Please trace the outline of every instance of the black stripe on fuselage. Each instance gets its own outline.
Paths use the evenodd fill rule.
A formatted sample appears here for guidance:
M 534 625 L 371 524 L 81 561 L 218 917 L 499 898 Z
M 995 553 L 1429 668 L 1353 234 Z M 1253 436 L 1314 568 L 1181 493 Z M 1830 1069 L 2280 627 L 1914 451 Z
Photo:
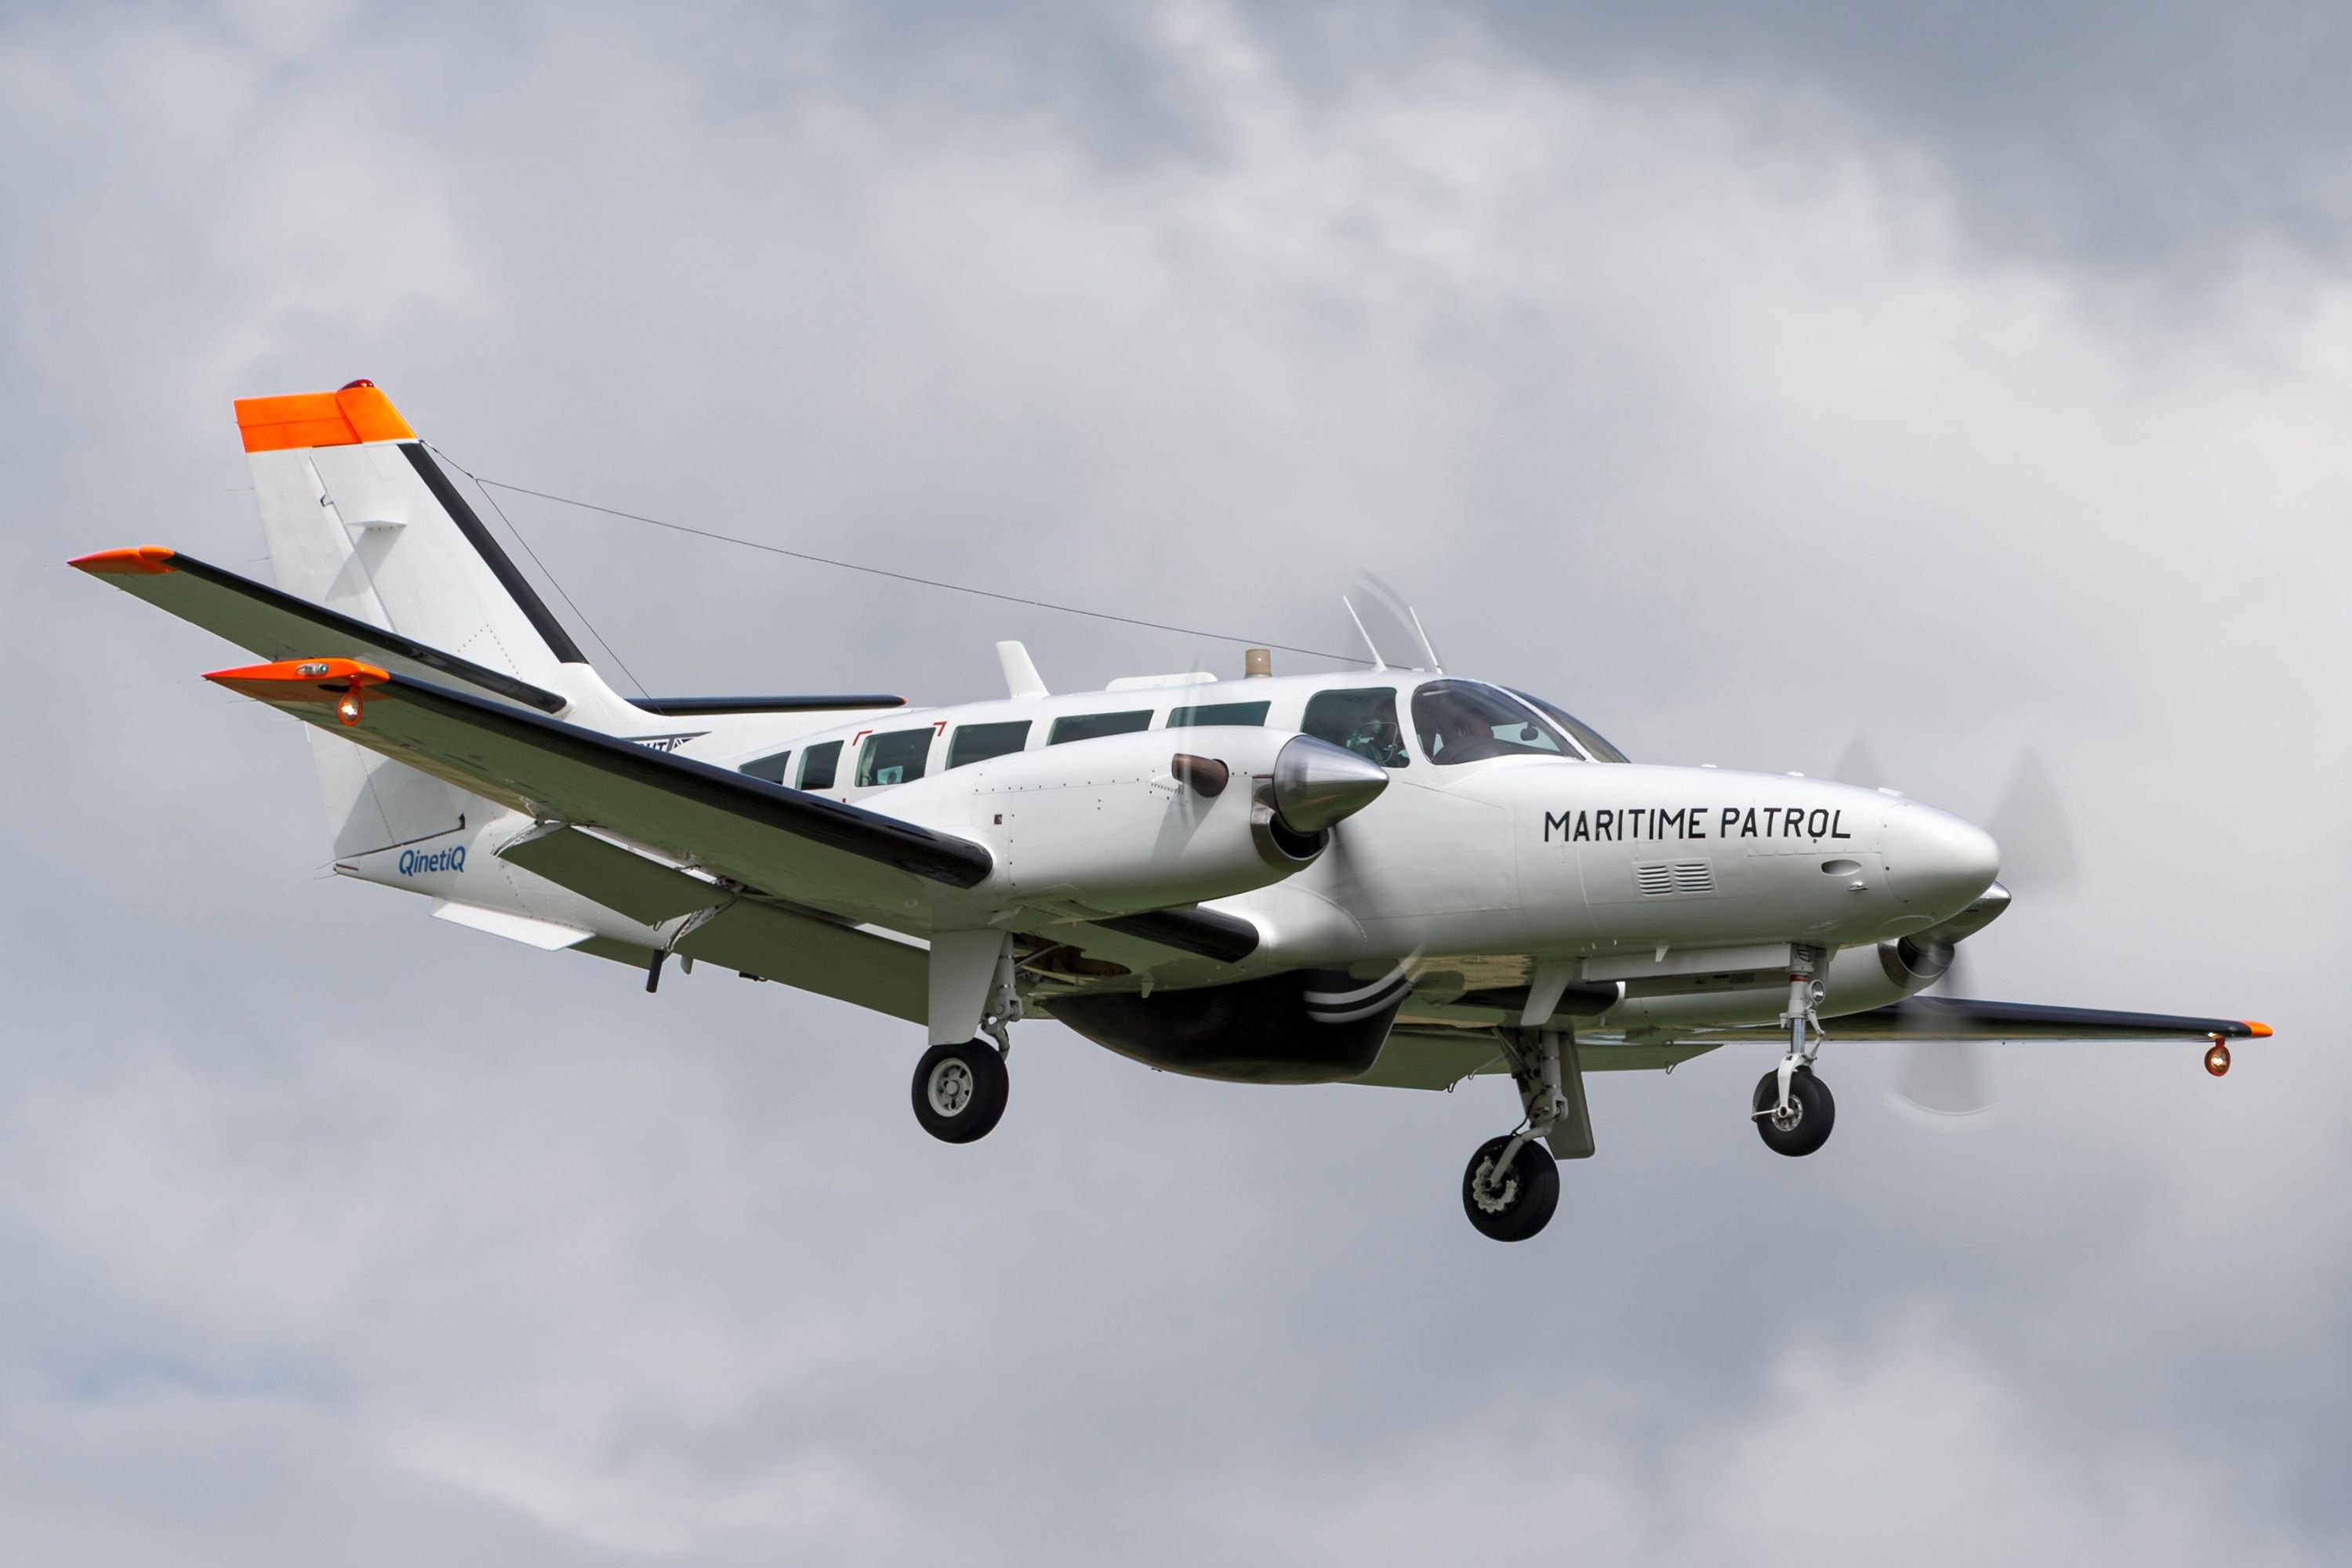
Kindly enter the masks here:
M 425 483 L 528 618 L 559 662 L 585 665 L 589 660 L 420 442 L 400 442 L 400 447 Z
M 906 706 L 907 700 L 900 696 L 882 694 L 741 697 L 709 697 L 632 700 L 632 706 L 661 716 L 686 717 L 760 713 L 787 713 L 885 709 Z

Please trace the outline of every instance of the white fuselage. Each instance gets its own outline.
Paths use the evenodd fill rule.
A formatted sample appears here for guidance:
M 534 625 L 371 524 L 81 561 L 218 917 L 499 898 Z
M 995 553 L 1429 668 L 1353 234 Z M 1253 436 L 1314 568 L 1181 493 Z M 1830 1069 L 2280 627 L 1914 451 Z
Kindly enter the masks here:
M 1086 846 L 1072 864 L 1118 864 L 1120 833 L 1136 843 L 1135 893 L 1168 887 L 1171 868 L 1197 879 L 1179 890 L 1258 927 L 1261 943 L 1235 973 L 1461 957 L 1556 961 L 1794 942 L 1853 952 L 1829 970 L 1832 1012 L 1880 1004 L 1906 989 L 1880 974 L 1872 947 L 1949 920 L 1984 891 L 1999 869 L 1993 840 L 1959 818 L 1886 792 L 1797 776 L 1587 760 L 1582 746 L 1443 763 L 1415 720 L 1413 696 L 1440 676 L 1386 672 L 1158 684 L 857 715 L 743 715 L 694 721 L 652 719 L 630 735 L 698 760 L 748 771 L 990 846 L 1013 894 L 1035 892 L 1040 847 L 1062 835 Z M 1322 854 L 1295 870 L 1230 880 L 1235 855 L 1199 838 L 1247 809 L 1243 794 L 1213 811 L 1170 785 L 1167 760 L 1178 752 L 1230 751 L 1244 773 L 1290 731 L 1330 733 L 1329 710 L 1372 701 L 1382 688 L 1394 696 L 1394 733 L 1383 735 L 1390 784 L 1370 805 L 1338 825 Z M 551 889 L 532 899 L 489 853 L 525 821 L 483 821 L 471 866 L 421 879 L 381 855 L 346 871 L 476 906 L 509 907 L 628 942 L 649 940 L 642 930 Z M 1133 907 L 1113 888 L 1075 889 L 1047 921 Z M 1199 960 L 1170 963 L 1161 984 L 1195 984 Z M 1658 1002 L 1681 1022 L 1707 998 Z M 1771 998 L 1748 995 L 1734 1012 L 1747 1016 Z M 898 928 L 921 932 L 928 912 Z

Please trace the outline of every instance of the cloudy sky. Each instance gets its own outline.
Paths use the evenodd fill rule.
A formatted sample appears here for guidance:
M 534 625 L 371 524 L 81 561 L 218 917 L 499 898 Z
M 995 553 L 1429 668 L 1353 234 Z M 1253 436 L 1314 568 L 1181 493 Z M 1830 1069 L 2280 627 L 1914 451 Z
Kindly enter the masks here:
M 2347 927 L 2342 593 L 2352 559 L 2352 42 L 2341 6 L 11 6 L 0 19 L 0 633 L 10 644 L 8 1023 L 0 1029 L 0 1510 L 14 1555 L 47 1563 L 1405 1563 L 1571 1554 L 1612 1562 L 2340 1563 L 2352 1549 L 2352 1228 L 2336 944 Z M 302 737 L 195 679 L 233 650 L 62 569 L 83 550 L 150 542 L 266 571 L 228 401 L 364 376 L 476 472 L 732 533 L 1244 638 L 1345 650 L 1338 595 L 1369 571 L 1412 596 L 1452 665 L 1552 694 L 1643 758 L 1821 772 L 1864 735 L 1887 784 L 1980 816 L 2029 751 L 2060 781 L 2083 866 L 1977 942 L 1979 989 L 2012 998 L 2266 1017 L 2280 1032 L 2216 1084 L 2189 1047 L 2005 1050 L 1997 1108 L 1959 1132 L 1898 1116 L 1869 1047 L 1825 1056 L 1845 1117 L 1822 1155 L 1776 1160 L 1743 1124 L 1762 1046 L 1592 1089 L 1599 1142 L 1539 1242 L 1496 1247 L 1460 1217 L 1460 1163 L 1516 1110 L 1491 1079 L 1453 1095 L 1225 1087 L 1152 1075 L 1044 1025 L 1024 1036 L 1005 1124 L 971 1150 L 923 1138 L 905 1108 L 916 1039 L 898 1024 L 707 971 L 648 998 L 625 971 L 503 944 L 332 876 Z M 1238 670 L 1237 644 L 1049 615 L 806 566 L 522 500 L 510 519 L 633 677 L 656 690 L 884 689 L 950 701 L 994 692 L 991 640 L 1020 636 L 1059 687 L 1201 661 Z

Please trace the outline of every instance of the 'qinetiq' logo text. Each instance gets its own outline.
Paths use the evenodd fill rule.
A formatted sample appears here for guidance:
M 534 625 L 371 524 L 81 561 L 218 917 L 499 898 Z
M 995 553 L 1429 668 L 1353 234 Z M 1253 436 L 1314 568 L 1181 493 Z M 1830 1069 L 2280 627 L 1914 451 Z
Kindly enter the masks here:
M 414 849 L 404 851 L 397 863 L 399 871 L 404 877 L 447 871 L 463 872 L 467 852 L 465 847 L 459 846 L 431 852 L 424 852 Z

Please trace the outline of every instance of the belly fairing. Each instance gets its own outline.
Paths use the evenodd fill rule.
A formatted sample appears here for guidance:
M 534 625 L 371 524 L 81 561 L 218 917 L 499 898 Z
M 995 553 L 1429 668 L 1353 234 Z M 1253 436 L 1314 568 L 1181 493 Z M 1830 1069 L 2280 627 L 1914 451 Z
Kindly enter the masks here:
M 1138 994 L 1110 994 L 1062 997 L 1052 1004 L 1055 1016 L 1094 1043 L 1156 1068 L 1198 1077 L 1259 1083 L 1311 1083 L 1351 1080 L 1370 1068 L 1411 987 L 1402 967 L 1375 981 L 1356 980 L 1342 971 L 1296 971 L 1226 985 Z

